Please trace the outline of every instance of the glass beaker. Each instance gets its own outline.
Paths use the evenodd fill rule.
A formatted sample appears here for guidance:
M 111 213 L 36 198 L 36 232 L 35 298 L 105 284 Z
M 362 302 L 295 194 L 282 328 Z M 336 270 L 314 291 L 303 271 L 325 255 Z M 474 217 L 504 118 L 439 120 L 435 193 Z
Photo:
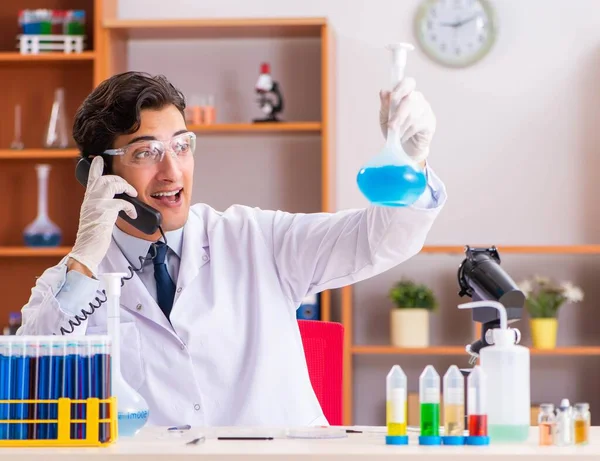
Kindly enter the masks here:
M 411 205 L 422 195 L 428 182 L 421 167 L 412 160 L 403 149 L 398 131 L 389 124 L 387 131 L 386 143 L 383 149 L 361 168 L 357 176 L 357 183 L 360 190 L 373 205 L 398 207 Z M 414 50 L 413 45 L 401 43 L 388 46 L 392 53 L 391 78 L 392 90 L 404 77 L 404 71 L 408 50 Z M 388 121 L 396 111 L 397 101 L 390 99 Z
M 149 414 L 148 405 L 144 398 L 127 383 L 121 373 L 120 358 L 120 307 L 121 279 L 128 275 L 124 273 L 107 273 L 100 275 L 105 287 L 107 300 L 107 325 L 108 333 L 111 338 L 112 348 L 111 365 L 112 363 L 111 377 L 112 393 L 116 396 L 117 402 L 118 424 L 118 437 L 130 437 L 136 435 L 142 427 L 146 425 Z
M 63 149 L 68 147 L 69 143 L 69 136 L 67 128 L 67 123 L 63 88 L 57 88 L 55 91 L 55 95 L 47 130 L 46 137 L 44 144 L 45 148 L 59 148 Z
M 62 238 L 62 233 L 59 227 L 48 218 L 47 205 L 48 179 L 51 167 L 46 164 L 39 164 L 35 166 L 37 174 L 38 188 L 38 214 L 34 221 L 25 228 L 23 233 L 25 245 L 35 247 L 52 247 L 60 245 Z

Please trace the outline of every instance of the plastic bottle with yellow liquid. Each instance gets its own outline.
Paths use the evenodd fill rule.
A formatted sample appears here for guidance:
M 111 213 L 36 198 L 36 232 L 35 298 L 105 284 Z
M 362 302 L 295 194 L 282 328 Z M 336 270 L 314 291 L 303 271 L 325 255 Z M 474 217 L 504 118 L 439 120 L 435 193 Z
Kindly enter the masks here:
M 394 365 L 387 376 L 386 383 L 386 421 L 387 429 L 386 444 L 395 445 L 408 445 L 407 426 L 407 378 L 400 365 Z

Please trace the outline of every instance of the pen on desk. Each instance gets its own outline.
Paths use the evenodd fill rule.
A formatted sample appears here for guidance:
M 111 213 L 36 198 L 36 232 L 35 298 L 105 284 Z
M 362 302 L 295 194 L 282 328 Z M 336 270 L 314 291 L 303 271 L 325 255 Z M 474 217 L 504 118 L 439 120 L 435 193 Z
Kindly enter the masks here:
M 275 438 L 271 437 L 256 437 L 248 436 L 249 437 L 240 436 L 234 437 L 236 436 L 232 437 L 217 437 L 218 440 L 272 440 Z
M 363 433 L 363 431 L 358 430 L 346 429 L 346 433 L 351 433 L 356 434 Z

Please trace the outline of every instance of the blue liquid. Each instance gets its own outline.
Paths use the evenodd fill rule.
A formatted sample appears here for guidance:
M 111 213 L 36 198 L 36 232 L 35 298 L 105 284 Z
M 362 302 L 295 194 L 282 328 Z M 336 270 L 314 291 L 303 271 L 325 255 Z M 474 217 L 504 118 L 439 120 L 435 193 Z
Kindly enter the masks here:
M 50 367 L 51 363 L 51 356 L 40 356 L 38 360 L 38 375 L 39 379 L 37 383 L 37 395 L 40 400 L 46 400 L 50 398 L 50 375 L 51 371 Z M 49 411 L 48 404 L 44 403 L 37 404 L 37 418 L 40 420 L 45 420 L 49 419 Z M 39 423 L 37 427 L 36 435 L 37 439 L 48 439 L 49 424 L 45 423 Z
M 24 234 L 24 241 L 26 246 L 33 247 L 55 247 L 60 245 L 63 236 L 59 233 L 57 234 Z
M 10 362 L 12 377 L 12 387 L 10 393 L 11 399 L 18 400 L 24 400 L 29 398 L 29 357 L 25 356 L 11 356 Z M 28 431 L 27 424 L 24 423 L 20 424 L 11 424 L 9 433 L 10 439 L 22 440 L 27 439 Z M 12 404 L 10 410 L 10 418 L 16 420 L 28 419 L 28 404 Z
M 10 357 L 7 355 L 0 355 L 0 400 L 7 400 L 10 398 L 11 380 Z M 8 420 L 10 415 L 9 411 L 10 407 L 10 404 L 0 404 L 0 420 Z M 7 440 L 9 437 L 9 423 L 0 423 L 0 440 Z
M 373 204 L 383 206 L 391 206 L 395 207 L 412 205 L 422 194 L 425 190 L 427 183 L 426 178 L 424 173 L 415 169 L 409 165 L 389 165 L 363 168 L 359 172 L 357 178 L 358 187 L 367 199 Z
M 50 369 L 50 400 L 56 400 L 61 396 L 61 392 L 64 369 L 64 357 L 56 355 L 51 356 Z M 48 438 L 53 440 L 57 439 L 58 429 L 57 423 L 48 424 Z M 57 420 L 58 416 L 58 407 L 56 403 L 51 403 L 49 410 L 49 419 Z
M 110 386 L 111 382 L 110 375 L 110 356 L 107 354 L 94 354 L 91 359 L 91 374 L 92 396 L 96 397 L 100 399 L 105 399 L 110 397 L 111 391 Z M 99 436 L 99 440 L 102 442 L 107 442 L 110 435 L 108 423 L 100 423 Z M 100 404 L 100 419 L 104 419 L 109 417 L 108 404 Z
M 124 436 L 126 437 L 133 436 L 146 424 L 148 417 L 148 413 L 147 409 L 142 411 L 124 413 L 118 412 L 118 433 L 119 437 Z

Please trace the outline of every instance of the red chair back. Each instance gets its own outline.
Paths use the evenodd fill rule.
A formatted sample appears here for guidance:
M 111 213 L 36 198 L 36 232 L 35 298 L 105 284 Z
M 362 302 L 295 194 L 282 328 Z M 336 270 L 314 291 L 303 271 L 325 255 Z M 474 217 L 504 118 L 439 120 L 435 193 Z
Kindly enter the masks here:
M 299 326 L 304 348 L 311 383 L 326 418 L 330 425 L 342 425 L 342 397 L 343 375 L 343 348 L 344 328 L 340 323 L 308 320 L 298 320 Z

